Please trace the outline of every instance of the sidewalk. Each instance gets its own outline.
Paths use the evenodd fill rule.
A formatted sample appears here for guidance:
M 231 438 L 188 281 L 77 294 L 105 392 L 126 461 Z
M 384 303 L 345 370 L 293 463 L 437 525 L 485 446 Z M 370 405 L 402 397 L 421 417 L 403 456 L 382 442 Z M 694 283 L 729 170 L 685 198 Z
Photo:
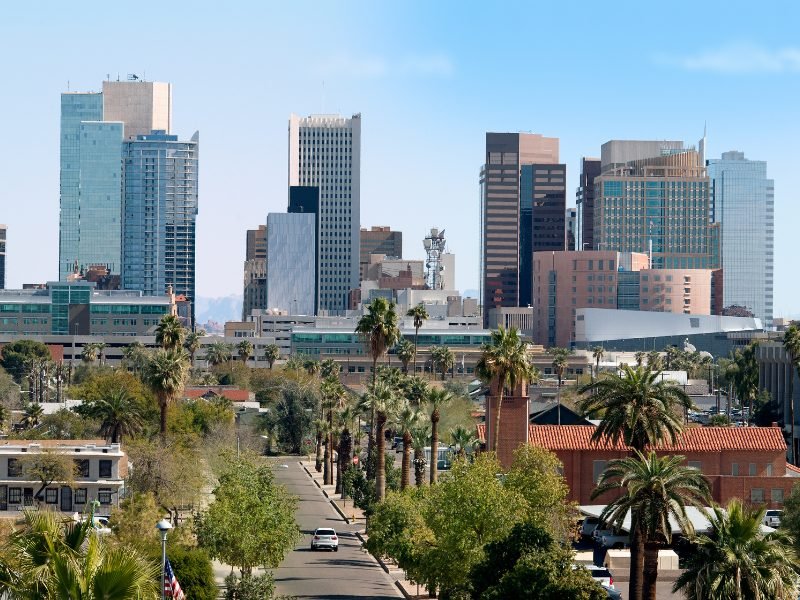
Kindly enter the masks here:
M 323 485 L 323 472 L 315 471 L 315 461 L 313 457 L 309 457 L 300 461 L 301 466 L 346 523 L 359 526 L 355 532 L 358 538 L 364 543 L 368 538 L 366 531 L 366 520 L 362 509 L 355 507 L 351 499 L 343 500 L 335 493 L 335 485 Z M 383 570 L 390 575 L 405 598 L 421 600 L 431 598 L 423 587 L 406 579 L 404 571 L 398 567 L 393 560 L 374 557 Z

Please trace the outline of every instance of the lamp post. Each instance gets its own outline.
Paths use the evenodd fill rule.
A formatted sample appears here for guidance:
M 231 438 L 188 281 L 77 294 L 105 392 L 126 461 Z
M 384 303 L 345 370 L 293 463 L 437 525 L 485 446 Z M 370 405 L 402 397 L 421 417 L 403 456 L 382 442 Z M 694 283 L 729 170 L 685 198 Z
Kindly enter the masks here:
M 166 600 L 165 583 L 166 555 L 166 543 L 168 531 L 173 528 L 171 524 L 167 519 L 163 519 L 156 524 L 156 527 L 160 533 L 161 537 L 162 556 L 161 565 L 161 596 L 162 600 Z

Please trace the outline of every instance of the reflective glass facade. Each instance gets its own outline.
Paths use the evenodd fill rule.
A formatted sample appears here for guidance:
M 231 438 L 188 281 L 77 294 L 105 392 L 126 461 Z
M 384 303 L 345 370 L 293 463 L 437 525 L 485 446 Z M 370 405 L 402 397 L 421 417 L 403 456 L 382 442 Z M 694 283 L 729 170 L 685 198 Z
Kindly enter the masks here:
M 293 315 L 313 315 L 315 307 L 316 238 L 316 215 L 312 213 L 270 213 L 267 217 L 267 257 L 266 280 L 266 307 L 286 310 Z
M 177 136 L 154 131 L 151 135 L 141 135 L 123 145 L 125 174 L 122 251 L 123 261 L 122 284 L 125 289 L 140 290 L 146 295 L 161 296 L 171 285 L 175 294 L 184 295 L 194 306 L 195 294 L 195 232 L 198 207 L 198 133 L 189 141 L 179 141 Z
M 721 226 L 722 265 L 724 272 L 723 307 L 743 307 L 764 322 L 767 327 L 771 326 L 773 314 L 774 206 L 774 181 L 767 178 L 767 164 L 763 161 L 746 160 L 742 152 L 725 152 L 720 159 L 708 159 L 708 173 L 712 180 L 713 217 Z

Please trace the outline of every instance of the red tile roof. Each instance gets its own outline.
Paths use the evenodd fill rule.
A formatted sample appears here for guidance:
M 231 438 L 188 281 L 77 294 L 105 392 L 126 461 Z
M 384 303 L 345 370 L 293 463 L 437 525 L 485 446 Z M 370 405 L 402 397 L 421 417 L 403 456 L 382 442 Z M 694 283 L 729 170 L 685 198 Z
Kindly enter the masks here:
M 727 449 L 786 452 L 786 447 L 781 429 L 777 427 L 693 427 L 685 430 L 676 445 L 666 445 L 659 448 L 679 452 L 716 452 Z M 596 428 L 588 425 L 531 425 L 529 429 L 528 442 L 551 450 L 612 450 L 625 451 L 629 449 L 621 442 L 614 444 L 607 440 L 596 442 L 591 441 L 591 437 Z M 483 443 L 486 439 L 486 424 L 478 424 L 477 435 Z
M 186 388 L 183 395 L 185 398 L 194 399 L 206 396 L 207 394 L 214 395 L 223 396 L 232 402 L 244 402 L 249 401 L 249 392 L 246 390 L 220 387 L 210 386 L 197 387 Z
M 795 473 L 800 474 L 800 467 L 795 466 L 790 463 L 786 463 L 786 469 Z
M 785 452 L 786 447 L 781 429 L 777 427 L 693 427 L 685 430 L 676 444 L 660 446 L 659 448 L 680 452 L 711 452 L 729 449 L 761 451 L 776 451 Z M 591 437 L 596 428 L 592 426 L 573 425 L 573 426 L 542 425 L 529 427 L 528 442 L 552 450 L 586 450 L 593 449 L 628 450 L 622 442 L 614 444 L 607 440 L 592 443 Z

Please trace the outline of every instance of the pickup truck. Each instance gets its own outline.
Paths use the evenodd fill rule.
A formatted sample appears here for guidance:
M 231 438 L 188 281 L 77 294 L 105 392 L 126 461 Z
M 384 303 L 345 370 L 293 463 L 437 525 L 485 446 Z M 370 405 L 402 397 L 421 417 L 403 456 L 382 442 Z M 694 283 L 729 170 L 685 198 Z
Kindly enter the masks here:
M 630 545 L 630 537 L 628 533 L 623 532 L 608 532 L 602 535 L 599 540 L 601 546 L 610 549 L 620 549 Z

